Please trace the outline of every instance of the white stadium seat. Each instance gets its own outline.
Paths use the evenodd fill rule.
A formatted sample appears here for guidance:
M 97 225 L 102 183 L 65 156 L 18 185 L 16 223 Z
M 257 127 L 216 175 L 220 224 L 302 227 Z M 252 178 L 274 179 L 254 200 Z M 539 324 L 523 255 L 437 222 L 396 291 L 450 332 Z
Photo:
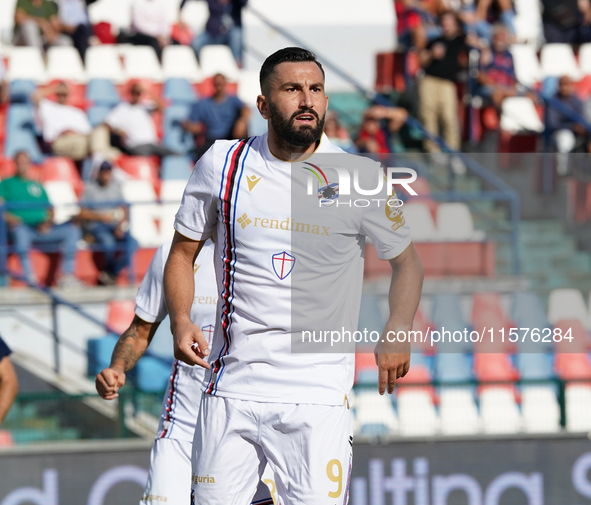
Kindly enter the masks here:
M 218 73 L 225 75 L 228 80 L 234 82 L 238 80 L 240 71 L 228 46 L 224 45 L 209 45 L 202 48 L 200 55 L 200 62 L 204 77 L 211 77 Z
M 422 242 L 435 240 L 437 235 L 434 221 L 428 206 L 423 203 L 411 203 L 413 202 L 404 204 L 402 211 L 406 222 L 410 227 L 413 241 L 418 242 Z
M 181 20 L 191 28 L 195 35 L 204 31 L 206 23 L 209 17 L 209 12 L 207 2 L 188 1 L 185 4 L 181 12 Z
M 161 202 L 166 203 L 180 203 L 187 183 L 187 181 L 174 179 L 172 180 L 163 180 L 161 186 L 160 194 L 160 198 Z
M 413 391 L 410 387 L 399 393 L 397 400 L 397 407 L 401 434 L 407 436 L 424 436 L 433 435 L 437 432 L 439 423 L 436 410 L 429 392 L 425 391 Z
M 141 247 L 156 247 L 162 243 L 158 227 L 156 223 L 161 219 L 161 211 L 160 206 L 156 202 L 156 196 L 152 185 L 149 181 L 143 180 L 129 180 L 122 183 L 122 189 L 124 200 L 130 204 L 130 231 L 132 235 L 138 242 Z
M 382 425 L 384 429 L 389 434 L 395 433 L 398 428 L 398 420 L 390 399 L 388 395 L 381 395 L 376 391 L 362 391 L 357 394 L 355 398 L 356 420 L 358 430 L 362 430 L 363 426 L 374 425 Z
M 71 46 L 53 46 L 48 49 L 47 54 L 47 76 L 49 80 L 57 79 L 64 80 L 70 80 L 79 83 L 85 83 L 87 79 L 82 60 L 77 49 Z
M 441 421 L 441 430 L 444 435 L 469 435 L 478 433 L 480 430 L 480 421 L 477 407 L 474 399 L 473 394 L 469 388 L 453 388 L 450 387 L 442 389 L 439 395 L 439 409 Z
M 170 26 L 176 23 L 179 17 L 179 11 L 180 5 L 182 0 L 166 0 L 165 4 L 166 8 L 166 19 Z M 191 1 L 186 3 L 192 3 Z
M 259 79 L 259 71 L 251 71 L 241 70 L 238 80 L 238 86 L 237 95 L 244 103 L 250 107 L 256 105 L 257 98 L 261 93 Z
M 521 419 L 519 409 L 515 400 L 514 392 L 509 389 L 497 387 L 491 387 L 484 390 L 480 396 L 480 411 L 484 433 L 498 434 L 503 433 L 516 433 L 520 431 L 521 427 Z
M 88 10 L 89 18 L 92 25 L 102 22 L 108 22 L 116 28 L 119 29 L 129 29 L 131 22 L 131 6 L 132 0 L 100 0 L 89 5 Z
M 164 79 L 175 78 L 184 78 L 193 83 L 200 82 L 203 77 L 194 52 L 189 46 L 175 45 L 171 45 L 164 48 L 162 58 L 162 70 Z
M 581 76 L 581 71 L 577 63 L 572 46 L 568 44 L 556 43 L 546 44 L 541 48 L 540 58 L 543 77 L 559 77 L 566 75 L 577 81 Z
M 535 46 L 530 44 L 515 44 L 510 47 L 510 51 L 513 57 L 514 63 L 514 67 L 517 80 L 519 82 L 526 86 L 532 86 L 541 81 L 542 79 L 542 70 L 537 55 Z
M 474 230 L 474 225 L 471 213 L 467 205 L 463 203 L 443 203 L 438 206 L 436 215 L 437 233 L 439 240 L 446 241 L 481 241 L 485 237 L 484 232 L 478 230 Z
M 0 3 L 0 41 L 3 40 L 7 42 L 11 40 L 13 35 L 15 9 L 17 0 L 2 0 Z
M 133 79 L 147 79 L 158 82 L 163 81 L 163 76 L 162 69 L 158 60 L 156 53 L 152 47 L 148 46 L 135 46 L 131 45 L 124 48 L 124 73 L 126 80 Z
M 579 64 L 581 71 L 584 75 L 591 75 L 591 43 L 584 43 L 579 48 L 578 58 Z
M 501 130 L 514 133 L 525 131 L 540 133 L 544 131 L 544 125 L 539 116 L 533 102 L 530 97 L 522 96 L 524 97 L 508 97 L 503 100 L 500 123 Z
M 582 293 L 577 289 L 566 288 L 564 289 L 556 289 L 550 292 L 548 304 L 548 320 L 552 325 L 563 319 L 579 319 L 587 329 L 591 329 L 591 324 L 589 312 L 584 300 Z
M 86 57 L 86 65 L 87 77 L 89 80 L 102 78 L 111 80 L 115 82 L 120 83 L 124 81 L 124 76 L 117 46 L 111 45 L 101 45 L 99 46 L 92 46 L 87 50 Z
M 565 395 L 566 399 L 566 426 L 568 431 L 575 432 L 587 432 L 591 431 L 591 386 L 587 384 L 571 384 L 566 387 Z
M 43 83 L 47 82 L 47 76 L 41 53 L 36 47 L 13 47 L 9 53 L 9 62 L 7 74 L 7 79 L 10 81 L 17 79 L 27 79 L 35 81 L 37 83 Z
M 43 184 L 49 199 L 54 209 L 54 224 L 61 224 L 68 221 L 78 214 L 80 210 L 75 192 L 71 183 L 66 181 L 49 181 Z
M 551 433 L 560 431 L 560 407 L 558 403 L 556 395 L 552 386 L 528 386 L 523 388 L 522 395 L 522 409 L 523 427 L 526 432 L 537 433 Z
M 516 39 L 520 42 L 524 42 L 538 45 L 541 40 L 543 28 L 539 0 L 514 0 L 513 3 L 516 14 L 514 21 Z

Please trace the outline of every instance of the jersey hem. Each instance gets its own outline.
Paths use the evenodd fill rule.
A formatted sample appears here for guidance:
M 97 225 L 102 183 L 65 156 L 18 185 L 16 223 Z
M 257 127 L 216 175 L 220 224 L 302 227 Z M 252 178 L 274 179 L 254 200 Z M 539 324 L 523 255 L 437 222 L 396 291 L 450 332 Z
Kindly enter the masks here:
M 260 396 L 249 394 L 244 394 L 217 389 L 215 394 L 206 393 L 205 388 L 209 385 L 207 384 L 204 389 L 202 385 L 203 394 L 207 394 L 210 396 L 263 403 L 303 404 L 334 406 L 342 406 L 344 401 L 345 395 L 348 395 L 348 391 L 345 391 L 324 397 L 310 399 L 310 396 L 280 397 L 274 397 Z
M 200 232 L 196 232 L 184 226 L 179 223 L 174 223 L 174 227 L 177 232 L 189 239 L 195 241 L 204 241 L 212 237 L 212 233 Z
M 158 321 L 157 317 L 151 314 L 150 314 L 139 307 L 137 305 L 135 309 L 135 314 L 144 321 L 148 323 L 155 324 L 153 323 L 159 322 Z
M 395 258 L 404 252 L 412 242 L 412 238 L 409 236 L 397 245 L 394 249 L 390 249 L 387 253 L 378 253 L 378 258 L 381 260 L 388 261 Z

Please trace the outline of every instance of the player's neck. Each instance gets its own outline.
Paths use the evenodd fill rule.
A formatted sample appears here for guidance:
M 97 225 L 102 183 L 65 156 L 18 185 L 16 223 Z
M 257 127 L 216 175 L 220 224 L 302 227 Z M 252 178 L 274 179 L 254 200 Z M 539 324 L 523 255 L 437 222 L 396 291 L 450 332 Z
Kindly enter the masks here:
M 282 161 L 290 162 L 299 161 L 307 158 L 316 151 L 321 140 L 319 140 L 307 146 L 294 146 L 280 138 L 269 128 L 268 139 L 268 147 L 271 154 L 276 158 Z

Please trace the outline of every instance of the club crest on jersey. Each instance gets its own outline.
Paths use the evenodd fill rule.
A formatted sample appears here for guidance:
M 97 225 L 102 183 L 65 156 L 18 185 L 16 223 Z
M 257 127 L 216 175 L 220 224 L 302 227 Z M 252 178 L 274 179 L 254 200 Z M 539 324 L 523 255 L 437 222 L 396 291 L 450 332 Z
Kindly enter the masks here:
M 201 329 L 207 341 L 208 345 L 211 345 L 212 338 L 214 331 L 214 326 L 210 324 L 203 327 Z
M 272 255 L 272 262 L 273 270 L 280 280 L 287 278 L 293 269 L 296 259 L 295 257 L 285 251 Z

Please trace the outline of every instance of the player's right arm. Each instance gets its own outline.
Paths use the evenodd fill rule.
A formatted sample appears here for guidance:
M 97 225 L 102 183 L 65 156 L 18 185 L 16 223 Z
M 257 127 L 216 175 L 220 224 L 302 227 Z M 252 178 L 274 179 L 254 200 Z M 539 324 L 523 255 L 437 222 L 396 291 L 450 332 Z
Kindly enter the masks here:
M 143 320 L 136 315 L 128 328 L 120 337 L 113 352 L 110 366 L 99 373 L 96 377 L 95 383 L 97 391 L 102 398 L 110 400 L 118 397 L 118 391 L 125 383 L 126 377 L 126 373 L 132 369 L 137 363 L 148 347 L 160 323 L 159 321 L 151 323 Z
M 209 353 L 208 344 L 200 328 L 191 322 L 190 313 L 194 295 L 194 278 L 193 265 L 205 241 L 194 241 L 176 232 L 175 233 L 164 273 L 164 293 L 169 314 L 174 343 L 174 357 L 190 365 L 200 365 L 209 370 L 210 366 L 204 359 Z

